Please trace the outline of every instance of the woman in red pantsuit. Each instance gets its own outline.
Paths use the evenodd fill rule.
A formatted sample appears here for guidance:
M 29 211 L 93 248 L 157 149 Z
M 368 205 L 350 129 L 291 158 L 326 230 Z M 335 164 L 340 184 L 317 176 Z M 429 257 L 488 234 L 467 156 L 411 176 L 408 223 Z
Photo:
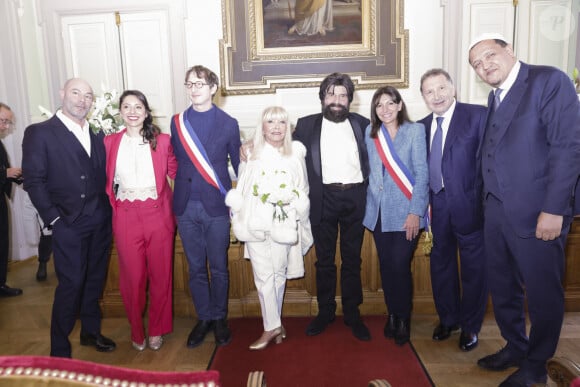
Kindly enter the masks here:
M 127 90 L 120 97 L 119 109 L 126 126 L 125 130 L 105 137 L 107 182 L 107 190 L 113 210 L 113 232 L 119 259 L 120 291 L 131 327 L 131 337 L 133 348 L 142 352 L 147 345 L 143 316 L 146 304 L 146 290 L 149 285 L 148 344 L 151 349 L 157 350 L 163 345 L 163 335 L 172 331 L 172 265 L 175 219 L 172 210 L 172 191 L 167 178 L 175 178 L 177 166 L 169 135 L 161 133 L 159 128 L 153 124 L 151 110 L 144 94 L 136 90 Z

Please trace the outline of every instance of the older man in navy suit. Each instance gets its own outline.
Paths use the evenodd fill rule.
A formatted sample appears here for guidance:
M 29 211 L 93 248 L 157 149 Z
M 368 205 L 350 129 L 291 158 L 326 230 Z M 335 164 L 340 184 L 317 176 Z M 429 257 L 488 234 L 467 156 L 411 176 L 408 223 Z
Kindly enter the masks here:
M 461 327 L 459 346 L 462 351 L 470 351 L 478 345 L 478 335 L 484 316 L 488 293 L 483 240 L 483 212 L 481 199 L 482 179 L 476 156 L 485 122 L 485 107 L 455 101 L 455 91 L 451 78 L 447 72 L 441 69 L 431 69 L 421 77 L 421 92 L 427 107 L 433 112 L 420 121 L 426 127 L 430 173 L 430 200 L 432 212 L 431 228 L 433 235 L 433 246 L 430 258 L 431 279 L 434 299 L 440 321 L 433 333 L 433 340 L 444 340 Z M 433 147 L 438 147 L 438 152 L 434 151 Z M 459 249 L 459 260 L 456 254 Z
M 97 135 L 90 130 L 86 117 L 93 103 L 93 90 L 85 80 L 76 78 L 67 81 L 61 91 L 62 107 L 53 117 L 41 123 L 29 126 L 25 132 L 23 142 L 23 163 L 24 188 L 45 224 L 52 225 L 54 262 L 58 282 L 53 303 L 51 327 L 51 356 L 71 357 L 71 347 L 68 337 L 73 329 L 78 315 L 81 321 L 80 344 L 94 346 L 98 351 L 107 352 L 115 349 L 115 343 L 101 334 L 101 315 L 98 301 L 102 293 L 106 275 L 111 237 L 111 208 L 105 190 L 105 151 L 102 131 Z
M 518 61 L 510 44 L 500 34 L 483 34 L 470 45 L 469 62 L 479 77 L 494 89 L 489 96 L 488 116 L 480 153 L 484 185 L 484 231 L 490 288 L 496 321 L 507 345 L 496 353 L 480 359 L 477 364 L 485 369 L 496 370 L 518 367 L 500 386 L 527 386 L 537 383 L 545 383 L 547 378 L 545 363 L 556 351 L 564 313 L 564 294 L 562 284 L 565 260 L 564 254 L 566 238 L 572 218 L 573 192 L 580 170 L 580 104 L 571 81 L 566 74 L 555 68 L 531 65 Z M 526 298 L 531 328 L 527 336 L 524 303 Z

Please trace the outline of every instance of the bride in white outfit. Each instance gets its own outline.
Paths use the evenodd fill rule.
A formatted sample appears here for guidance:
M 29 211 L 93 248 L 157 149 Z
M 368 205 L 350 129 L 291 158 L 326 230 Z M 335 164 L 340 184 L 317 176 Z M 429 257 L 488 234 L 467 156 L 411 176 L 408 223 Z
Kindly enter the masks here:
M 240 164 L 238 185 L 229 192 L 226 198 L 226 204 L 231 207 L 233 231 L 238 239 L 245 242 L 245 256 L 250 258 L 262 312 L 264 331 L 260 338 L 249 347 L 253 350 L 263 349 L 273 340 L 279 344 L 287 336 L 280 320 L 286 283 L 287 279 L 303 277 L 304 273 L 303 256 L 313 243 L 309 218 L 308 180 L 306 175 L 305 158 L 306 150 L 302 144 L 291 140 L 291 132 L 286 109 L 275 106 L 264 109 L 260 127 L 256 129 L 251 150 L 247 149 L 247 161 Z M 274 196 L 283 197 L 281 191 L 292 191 L 288 199 L 281 199 L 278 208 L 270 201 Z M 281 184 L 273 184 L 273 181 L 280 181 L 280 173 L 284 189 L 280 189 Z

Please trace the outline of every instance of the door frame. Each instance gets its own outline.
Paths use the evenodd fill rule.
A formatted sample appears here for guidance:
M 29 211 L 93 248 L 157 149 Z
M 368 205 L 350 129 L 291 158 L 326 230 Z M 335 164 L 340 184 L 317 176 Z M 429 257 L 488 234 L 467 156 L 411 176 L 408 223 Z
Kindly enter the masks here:
M 166 11 L 170 22 L 168 26 L 171 74 L 183 74 L 186 69 L 186 46 L 184 38 L 184 19 L 187 14 L 185 0 L 125 0 L 121 2 L 117 0 L 100 0 L 96 2 L 87 2 L 75 0 L 54 0 L 48 1 L 36 0 L 37 4 L 39 23 L 43 30 L 43 44 L 45 50 L 48 88 L 50 97 L 54 101 L 59 101 L 59 90 L 67 79 L 66 68 L 66 62 L 63 50 L 61 34 L 61 17 L 66 16 L 96 13 L 115 12 L 140 12 L 154 10 L 161 10 Z M 172 92 L 173 112 L 179 107 L 188 105 L 186 96 L 182 91 L 182 78 L 175 75 L 172 80 Z

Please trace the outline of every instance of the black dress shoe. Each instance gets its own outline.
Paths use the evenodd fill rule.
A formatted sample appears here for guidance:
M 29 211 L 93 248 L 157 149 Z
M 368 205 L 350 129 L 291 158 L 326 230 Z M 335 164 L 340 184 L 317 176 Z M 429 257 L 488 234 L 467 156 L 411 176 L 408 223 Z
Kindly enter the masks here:
M 464 331 L 462 331 L 460 337 L 459 344 L 459 348 L 463 351 L 470 351 L 477 347 L 478 343 L 478 335 L 475 333 L 471 333 Z
M 5 284 L 0 286 L 0 297 L 11 297 L 20 295 L 23 293 L 22 289 L 16 288 L 12 288 Z
M 362 341 L 370 341 L 371 337 L 369 329 L 365 325 L 362 320 L 359 319 L 354 322 L 350 323 L 345 323 L 346 325 L 350 327 L 355 338 Z
M 310 336 L 314 336 L 319 334 L 323 332 L 329 324 L 335 320 L 335 315 L 329 316 L 331 317 L 318 314 L 316 318 L 311 321 L 306 330 L 306 335 Z
M 504 347 L 499 351 L 494 354 L 486 356 L 478 360 L 477 364 L 482 368 L 489 370 L 496 371 L 502 371 L 507 369 L 511 367 L 519 367 L 520 364 L 524 357 L 522 354 L 513 353 L 506 348 L 508 347 Z
M 204 341 L 205 337 L 209 331 L 213 329 L 213 322 L 209 320 L 199 320 L 195 326 L 190 333 L 187 340 L 187 348 L 193 348 L 198 346 Z
M 434 330 L 432 338 L 434 339 L 432 340 L 440 341 L 448 339 L 452 333 L 457 331 L 459 330 L 459 326 L 457 325 L 447 326 L 440 323 Z
M 521 387 L 538 386 L 542 386 L 546 385 L 547 379 L 547 375 L 544 369 L 537 373 L 528 372 L 522 369 L 519 369 L 506 378 L 498 387 Z
M 110 352 L 112 351 L 117 347 L 114 341 L 100 334 L 96 334 L 96 335 L 84 333 L 81 332 L 80 337 L 80 344 L 83 346 L 91 346 L 95 347 L 97 351 L 102 352 Z
M 47 276 L 47 266 L 46 262 L 39 262 L 38 270 L 37 271 L 36 276 L 36 280 L 38 281 L 42 281 L 46 280 Z
M 391 314 L 389 314 L 384 329 L 384 336 L 387 338 L 394 338 L 395 336 L 396 327 L 398 319 L 395 315 Z
M 401 346 L 410 341 L 410 320 L 408 319 L 399 319 L 396 327 L 395 336 L 395 342 L 396 344 Z
M 216 344 L 219 346 L 224 346 L 231 342 L 231 333 L 228 326 L 225 317 L 224 319 L 216 320 L 214 322 L 214 332 Z

